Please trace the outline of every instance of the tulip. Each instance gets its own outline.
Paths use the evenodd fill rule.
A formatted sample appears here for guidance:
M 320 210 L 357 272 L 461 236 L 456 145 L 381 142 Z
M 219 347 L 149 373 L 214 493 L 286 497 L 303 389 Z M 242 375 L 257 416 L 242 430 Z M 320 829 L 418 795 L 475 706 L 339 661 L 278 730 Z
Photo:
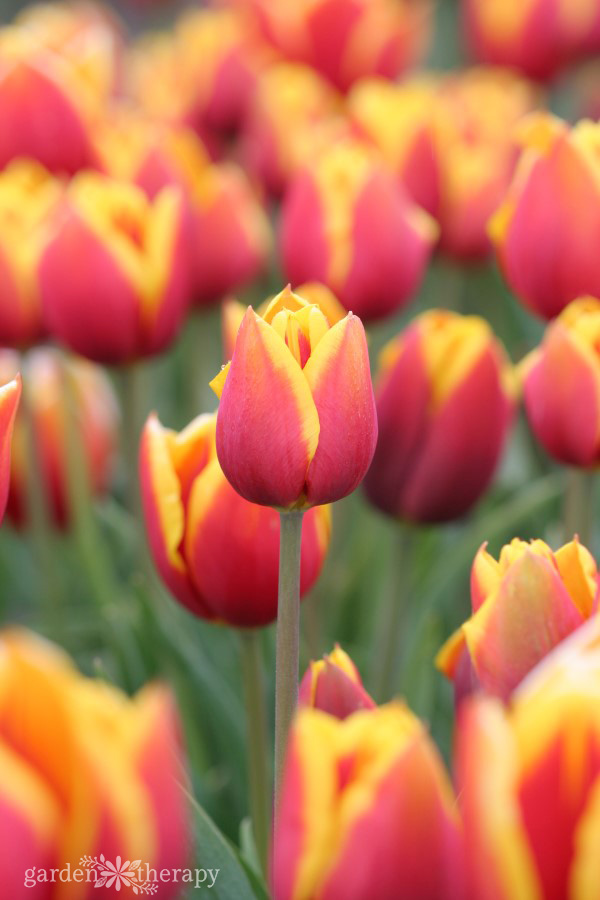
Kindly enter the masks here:
M 310 900 L 314 898 L 356 900 L 367 897 L 392 898 L 400 895 L 415 900 L 457 900 L 462 895 L 460 885 L 461 837 L 452 789 L 443 764 L 422 723 L 401 704 L 395 703 L 372 710 L 357 712 L 342 721 L 314 709 L 301 709 L 291 734 L 275 840 L 273 866 L 274 894 L 276 900 Z
M 80 173 L 70 184 L 39 263 L 39 280 L 44 317 L 51 334 L 74 351 L 95 361 L 107 363 L 122 363 L 158 353 L 174 338 L 183 321 L 190 295 L 185 216 L 182 198 L 176 188 L 167 187 L 150 202 L 139 188 L 92 173 Z
M 376 704 L 365 690 L 359 672 L 349 656 L 337 643 L 334 650 L 320 660 L 311 662 L 301 682 L 299 692 L 299 705 L 323 711 L 339 719 L 345 719 L 352 713 L 362 710 L 374 708 Z
M 177 600 L 189 610 L 202 618 L 241 627 L 255 627 L 269 624 L 276 619 L 279 539 L 279 521 L 275 510 L 248 503 L 230 486 L 220 467 L 215 448 L 215 415 L 201 415 L 179 433 L 164 428 L 153 414 L 147 421 L 142 436 L 140 454 L 140 476 L 147 534 L 154 559 L 163 580 Z M 303 531 L 301 593 L 308 591 L 318 576 L 328 547 L 330 535 L 330 512 L 328 507 L 318 507 L 307 515 Z
M 1 634 L 0 709 L 0 861 L 5 897 L 25 897 L 24 878 L 27 871 L 45 869 L 82 868 L 81 858 L 139 860 L 158 871 L 186 864 L 190 849 L 190 830 L 187 803 L 181 784 L 185 777 L 178 737 L 179 726 L 171 693 L 162 685 L 147 686 L 132 700 L 110 684 L 81 677 L 63 651 L 29 632 L 13 628 Z M 46 883 L 35 885 L 48 900 L 65 897 L 65 885 L 48 873 Z M 155 897 L 165 900 L 177 897 L 182 885 L 160 882 Z M 77 896 L 85 900 L 98 895 L 93 880 L 77 884 Z
M 314 68 L 341 90 L 346 91 L 356 79 L 369 75 L 380 75 L 393 80 L 401 72 L 418 62 L 426 47 L 430 28 L 430 4 L 424 0 L 318 0 L 298 0 L 292 5 L 273 4 L 270 0 L 233 0 L 233 4 L 247 8 L 253 12 L 265 38 L 286 58 L 306 64 Z
M 0 381 L 5 382 L 20 369 L 23 376 L 32 423 L 33 435 L 41 469 L 41 476 L 46 495 L 46 503 L 56 527 L 65 528 L 71 523 L 67 485 L 67 415 L 64 379 L 64 367 L 57 352 L 48 348 L 37 348 L 22 358 L 12 351 L 0 350 Z M 114 466 L 119 420 L 117 399 L 109 381 L 101 369 L 83 360 L 75 360 L 69 365 L 77 403 L 76 413 L 90 489 L 98 497 L 108 492 Z M 27 524 L 27 492 L 28 488 L 26 423 L 21 415 L 16 417 L 7 512 L 11 521 L 19 527 Z
M 554 553 L 542 540 L 529 543 L 516 539 L 503 547 L 498 562 L 487 552 L 485 543 L 474 559 L 471 577 L 472 615 L 446 643 L 439 653 L 436 662 L 441 671 L 454 681 L 457 701 L 477 688 L 506 700 L 525 676 L 548 652 L 592 615 L 597 609 L 598 575 L 596 563 L 588 550 L 575 539 Z
M 372 465 L 365 480 L 368 499 L 384 513 L 416 522 L 444 522 L 464 515 L 486 490 L 495 471 L 511 422 L 514 393 L 512 371 L 503 348 L 482 318 L 434 309 L 421 315 L 382 350 L 376 390 L 379 437 Z
M 226 477 L 238 492 L 251 502 L 287 510 L 306 508 L 339 500 L 357 488 L 371 461 L 377 437 L 377 425 L 364 329 L 360 320 L 351 313 L 331 327 L 319 307 L 286 289 L 274 298 L 262 318 L 249 307 L 238 332 L 232 361 L 211 383 L 221 400 L 217 418 L 216 452 Z
M 551 79 L 566 65 L 597 47 L 595 31 L 597 27 L 598 11 L 597 4 L 588 0 L 569 0 L 568 4 L 559 0 L 531 0 L 525 3 L 520 0 L 463 0 L 463 26 L 471 52 L 480 61 L 520 70 L 529 76 L 543 81 Z
M 60 186 L 38 164 L 31 161 L 16 161 L 0 174 L 0 341 L 1 345 L 21 347 L 34 343 L 44 335 L 44 329 L 37 280 L 37 264 L 43 245 L 45 227 L 60 196 Z
M 495 698 L 479 697 L 466 702 L 460 710 L 457 739 L 457 778 L 466 844 L 470 849 L 466 859 L 470 896 L 512 900 L 517 897 L 526 900 L 585 900 L 597 897 L 600 889 L 597 836 L 600 825 L 599 805 L 600 767 L 598 720 L 600 689 L 599 623 L 596 617 L 534 670 L 506 710 Z
M 96 106 L 73 65 L 65 58 L 44 47 L 26 29 L 12 28 L 0 30 L 0 108 L 2 112 L 2 128 L 0 132 L 0 170 L 17 157 L 31 157 L 52 172 L 71 174 L 85 167 L 94 167 L 95 159 L 90 139 L 91 117 Z
M 10 485 L 11 453 L 14 423 L 21 393 L 21 380 L 19 375 L 11 381 L 0 386 L 0 522 L 2 521 L 6 509 Z
M 294 284 L 314 280 L 322 282 L 333 291 L 345 307 L 368 321 L 384 318 L 407 304 L 418 290 L 437 234 L 437 227 L 431 218 L 408 198 L 394 177 L 367 148 L 355 142 L 338 142 L 294 177 L 284 199 L 281 222 L 281 255 L 286 277 Z
M 187 129 L 151 123 L 136 116 L 122 115 L 107 124 L 98 139 L 100 156 L 104 167 L 111 175 L 136 183 L 152 201 L 166 187 L 175 187 L 181 191 L 188 225 L 193 299 L 197 305 L 203 307 L 220 302 L 228 293 L 241 287 L 257 275 L 266 264 L 271 242 L 270 227 L 264 210 L 243 171 L 232 163 L 211 165 L 205 148 L 199 138 Z
M 524 123 L 522 133 L 525 148 L 505 201 L 490 222 L 490 233 L 502 271 L 511 289 L 530 310 L 546 319 L 555 318 L 570 301 L 586 294 L 600 297 L 600 272 L 597 265 L 597 245 L 600 238 L 600 157 L 597 152 L 599 126 L 583 121 L 570 130 L 565 123 L 541 113 Z
M 585 468 L 593 467 L 600 463 L 600 352 L 598 341 L 600 334 L 600 299 L 582 298 L 568 305 L 555 321 L 549 324 L 541 346 L 530 354 L 523 363 L 525 406 L 529 422 L 536 437 L 551 456 L 558 461 Z

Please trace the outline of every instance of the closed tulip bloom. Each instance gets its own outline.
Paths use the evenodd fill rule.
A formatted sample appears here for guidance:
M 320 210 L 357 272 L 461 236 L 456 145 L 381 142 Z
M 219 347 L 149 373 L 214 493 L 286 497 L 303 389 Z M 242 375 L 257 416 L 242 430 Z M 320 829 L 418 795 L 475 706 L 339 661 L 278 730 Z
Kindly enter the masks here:
M 472 615 L 447 642 L 437 656 L 437 665 L 454 683 L 458 701 L 476 688 L 506 700 L 525 676 L 544 656 L 595 612 L 597 607 L 598 575 L 596 563 L 588 550 L 575 539 L 554 553 L 542 540 L 529 543 L 516 539 L 503 547 L 498 560 L 493 559 L 483 544 L 474 560 L 471 577 Z
M 547 320 L 556 317 L 570 301 L 587 294 L 600 296 L 600 271 L 597 265 L 597 247 L 600 236 L 600 126 L 583 120 L 571 129 L 560 120 L 541 114 L 527 120 L 522 129 L 524 149 L 512 183 L 503 204 L 490 222 L 490 234 L 495 245 L 498 261 L 509 287 L 530 310 Z M 552 253 L 546 252 L 551 243 Z
M 430 26 L 430 4 L 424 0 L 331 0 L 299 0 L 293 4 L 275 4 L 267 0 L 233 0 L 234 5 L 245 7 L 254 13 L 265 37 L 284 57 L 312 66 L 341 90 L 346 91 L 358 78 L 370 75 L 379 75 L 393 80 L 398 74 L 416 63 L 422 55 L 428 41 Z
M 503 900 L 594 900 L 600 892 L 600 874 L 598 868 L 598 836 L 600 829 L 600 737 L 598 721 L 600 690 L 599 622 L 596 617 L 537 667 L 516 694 L 508 710 L 493 698 L 479 697 L 466 702 L 460 710 L 457 733 L 457 779 L 466 843 L 469 849 L 466 861 L 470 896 Z
M 63 651 L 26 631 L 14 629 L 1 633 L 0 702 L 0 860 L 5 896 L 15 898 L 26 896 L 24 877 L 41 869 L 83 868 L 81 858 L 138 860 L 157 870 L 185 865 L 190 856 L 191 835 L 186 797 L 182 785 L 187 781 L 179 741 L 179 726 L 173 699 L 165 686 L 148 686 L 131 699 L 110 684 L 81 677 Z M 47 881 L 33 884 L 47 900 L 65 898 L 65 883 L 47 873 Z M 76 896 L 84 900 L 98 896 L 97 884 L 85 878 L 77 884 Z M 177 897 L 182 885 L 158 882 L 155 897 L 165 900 Z
M 356 489 L 371 463 L 377 437 L 377 422 L 364 329 L 359 318 L 350 313 L 332 327 L 319 307 L 286 289 L 274 298 L 262 318 L 249 307 L 239 328 L 232 360 L 211 383 L 221 399 L 217 419 L 217 455 L 227 479 L 242 496 L 254 503 L 285 509 L 302 509 L 339 500 Z
M 249 627 L 267 625 L 276 619 L 279 545 L 279 517 L 274 510 L 248 503 L 231 487 L 220 467 L 215 448 L 215 415 L 199 416 L 180 433 L 164 428 L 154 415 L 149 418 L 143 431 L 140 454 L 140 476 L 147 534 L 156 565 L 165 583 L 177 600 L 193 613 L 203 618 L 234 626 Z M 327 506 L 310 511 L 305 520 L 302 541 L 301 593 L 308 591 L 319 574 L 328 547 L 330 534 L 330 512 Z
M 68 428 L 65 392 L 65 368 L 56 351 L 49 348 L 37 348 L 22 357 L 12 351 L 0 350 L 0 380 L 3 384 L 21 370 L 32 422 L 33 435 L 49 512 L 55 525 L 61 528 L 68 527 L 70 518 L 67 484 Z M 68 372 L 72 382 L 76 405 L 76 414 L 91 493 L 97 496 L 105 495 L 110 485 L 116 455 L 119 421 L 118 403 L 110 382 L 101 369 L 83 360 L 69 362 Z M 27 525 L 28 504 L 27 500 L 28 476 L 26 469 L 28 435 L 26 423 L 17 415 L 15 426 L 7 515 L 16 526 Z
M 495 472 L 512 420 L 514 389 L 512 369 L 502 346 L 494 337 L 487 323 L 478 317 L 461 315 L 443 310 L 432 310 L 421 315 L 382 350 L 376 389 L 379 436 L 373 462 L 365 481 L 367 496 L 374 505 L 389 515 L 417 522 L 443 522 L 463 516 L 486 490 Z
M 376 704 L 365 690 L 358 670 L 349 656 L 337 643 L 334 650 L 319 660 L 311 662 L 300 684 L 298 704 L 320 710 L 343 720 L 352 713 L 365 709 L 373 709 Z
M 135 186 L 92 173 L 80 173 L 70 184 L 61 207 L 54 218 L 53 229 L 39 262 L 39 283 L 45 321 L 52 336 L 81 355 L 98 362 L 123 363 L 161 352 L 176 335 L 187 311 L 190 298 L 190 281 L 186 218 L 181 194 L 176 188 L 166 187 L 151 201 Z
M 280 243 L 284 272 L 293 285 L 313 280 L 326 284 L 346 307 L 367 321 L 384 318 L 406 305 L 417 293 L 437 235 L 437 227 L 428 214 L 410 200 L 394 177 L 368 148 L 355 142 L 342 141 L 336 143 L 294 177 L 285 195 L 282 211 Z
M 567 64 L 587 54 L 593 47 L 590 43 L 597 25 L 598 7 L 594 0 L 537 0 L 462 0 L 464 29 L 471 52 L 479 61 L 520 70 L 530 77 L 542 80 L 551 79 Z
M 98 106 L 79 76 L 75 66 L 65 58 L 45 47 L 26 29 L 11 27 L 0 30 L 0 104 L 3 125 L 0 131 L 0 169 L 5 167 L 11 160 L 22 157 L 33 158 L 52 172 L 70 174 L 86 167 L 94 166 L 95 160 L 90 135 L 92 114 Z
M 0 345 L 22 347 L 37 342 L 45 334 L 37 279 L 37 265 L 44 242 L 45 228 L 61 194 L 59 184 L 39 165 L 31 161 L 20 160 L 12 163 L 0 175 Z
M 600 462 L 600 300 L 593 298 L 581 298 L 568 305 L 555 321 L 548 325 L 542 344 L 527 357 L 523 363 L 525 408 L 530 425 L 536 437 L 548 453 L 559 462 L 585 468 L 596 467 Z
M 21 393 L 21 380 L 19 376 L 0 386 L 0 523 L 4 516 L 8 498 L 10 481 L 12 443 L 14 424 Z
M 461 837 L 454 796 L 442 762 L 422 723 L 402 705 L 396 702 L 373 710 L 357 712 L 342 721 L 315 709 L 300 709 L 290 736 L 275 841 L 273 867 L 274 897 L 278 900 L 360 900 L 368 896 L 387 900 L 400 895 L 415 900 L 456 900 L 461 897 Z

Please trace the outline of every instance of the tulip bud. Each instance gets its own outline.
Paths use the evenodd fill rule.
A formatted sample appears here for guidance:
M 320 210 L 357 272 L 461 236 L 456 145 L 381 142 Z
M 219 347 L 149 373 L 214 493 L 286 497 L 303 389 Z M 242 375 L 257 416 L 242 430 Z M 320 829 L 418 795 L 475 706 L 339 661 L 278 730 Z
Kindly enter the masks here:
M 314 280 L 324 283 L 336 294 L 344 306 L 368 321 L 382 318 L 406 305 L 418 290 L 433 246 L 437 237 L 437 227 L 428 215 L 409 200 L 394 177 L 367 148 L 356 143 L 338 142 L 293 178 L 284 199 L 281 223 L 281 252 L 285 275 L 294 284 Z
M 22 357 L 12 351 L 0 350 L 0 382 L 4 383 L 21 369 L 32 421 L 33 437 L 40 465 L 48 509 L 56 526 L 61 528 L 68 527 L 70 517 L 66 475 L 68 430 L 64 377 L 64 366 L 55 350 L 38 347 Z M 111 385 L 101 369 L 83 360 L 69 362 L 69 375 L 72 379 L 77 406 L 76 411 L 78 429 L 81 437 L 90 488 L 93 494 L 102 496 L 109 488 L 116 451 L 119 416 L 117 400 Z M 17 527 L 27 523 L 27 504 L 28 474 L 25 468 L 27 435 L 22 417 L 18 414 L 16 420 L 7 512 L 10 519 Z
M 511 422 L 514 395 L 512 371 L 504 350 L 482 318 L 433 309 L 421 315 L 382 351 L 376 390 L 379 436 L 373 462 L 365 480 L 366 494 L 372 503 L 387 514 L 417 522 L 442 522 L 463 516 L 486 490 L 497 466 Z
M 137 860 L 157 871 L 185 865 L 190 855 L 191 836 L 186 797 L 181 785 L 185 772 L 178 737 L 179 727 L 172 697 L 165 687 L 157 685 L 146 687 L 132 700 L 110 684 L 81 677 L 63 651 L 28 632 L 14 629 L 0 635 L 0 861 L 5 897 L 24 897 L 24 877 L 27 871 L 81 869 L 83 857 L 104 861 Z M 47 900 L 65 898 L 65 882 L 46 871 L 46 882 L 35 883 Z M 161 900 L 174 900 L 180 893 L 181 884 L 160 882 L 155 896 Z M 97 880 L 79 882 L 77 896 L 91 898 L 102 883 L 97 870 Z M 136 872 L 135 879 L 128 887 L 140 885 Z
M 583 298 L 570 303 L 556 320 L 549 324 L 541 346 L 530 354 L 524 362 L 524 400 L 529 423 L 536 437 L 551 456 L 561 462 L 583 467 L 595 467 L 600 461 L 600 299 Z
M 215 415 L 200 416 L 179 433 L 163 428 L 154 414 L 149 418 L 143 431 L 140 454 L 140 476 L 148 540 L 157 567 L 165 583 L 179 602 L 199 617 L 241 627 L 254 627 L 268 624 L 276 619 L 279 547 L 279 517 L 274 510 L 248 503 L 230 485 L 221 471 L 215 448 Z M 310 511 L 305 519 L 302 538 L 301 593 L 307 592 L 318 576 L 329 544 L 330 530 L 330 512 L 327 506 Z
M 13 27 L 0 30 L 0 108 L 2 112 L 2 127 L 0 131 L 0 170 L 12 160 L 21 157 L 32 157 L 50 171 L 71 174 L 83 168 L 94 166 L 95 162 L 90 136 L 91 101 L 74 66 L 65 58 L 42 46 L 27 30 Z
M 336 644 L 334 650 L 320 660 L 311 662 L 300 684 L 298 704 L 320 710 L 343 720 L 352 713 L 365 709 L 373 709 L 376 704 L 365 690 L 359 672 L 349 656 Z
M 219 461 L 227 479 L 240 494 L 251 502 L 283 509 L 301 509 L 338 500 L 355 490 L 370 465 L 377 437 L 377 424 L 366 342 L 362 321 L 351 313 L 332 327 L 319 307 L 292 293 L 288 287 L 273 299 L 262 318 L 249 307 L 240 326 L 231 363 L 213 380 L 212 387 L 222 400 L 218 411 L 216 444 Z
M 425 0 L 325 0 L 298 0 L 292 5 L 278 5 L 266 0 L 233 0 L 253 11 L 264 36 L 285 58 L 307 64 L 319 72 L 341 90 L 345 91 L 359 78 L 369 75 L 379 75 L 393 80 L 401 72 L 415 64 L 426 49 L 430 28 L 430 4 Z
M 60 196 L 60 186 L 36 163 L 24 160 L 14 162 L 0 174 L 0 345 L 20 347 L 34 343 L 42 337 L 44 332 L 37 280 L 37 265 L 44 240 L 45 226 Z
M 461 898 L 461 840 L 452 789 L 442 762 L 423 725 L 403 705 L 396 703 L 356 713 L 341 721 L 313 708 L 300 710 L 290 736 L 275 838 L 273 867 L 274 895 L 278 900 L 310 900 L 315 897 L 360 900 L 366 897 L 389 898 L 398 896 L 444 900 Z
M 528 672 L 555 646 L 594 613 L 597 607 L 598 575 L 596 563 L 588 550 L 575 539 L 554 553 L 541 539 L 527 543 L 515 538 L 510 544 L 503 547 L 498 562 L 487 552 L 485 543 L 480 549 L 473 563 L 471 582 L 472 615 L 446 643 L 437 656 L 436 665 L 454 682 L 458 701 L 477 687 L 506 700 Z
M 175 188 L 164 188 L 151 203 L 139 188 L 91 173 L 80 173 L 70 184 L 61 208 L 55 216 L 54 229 L 42 254 L 39 266 L 39 281 L 45 321 L 51 334 L 76 352 L 97 362 L 122 363 L 158 353 L 173 339 L 181 325 L 189 302 L 189 263 L 183 200 Z
M 597 23 L 598 9 L 596 0 L 569 0 L 568 4 L 559 0 L 469 0 L 463 0 L 463 24 L 470 50 L 479 61 L 520 70 L 530 77 L 542 80 L 551 79 L 564 66 L 589 52 L 592 33 Z
M 11 453 L 14 424 L 21 393 L 21 380 L 19 375 L 12 380 L 0 386 L 0 522 L 2 521 L 6 509 L 10 485 Z
M 547 319 L 556 317 L 570 301 L 587 294 L 600 297 L 600 270 L 597 264 L 597 248 L 600 237 L 600 156 L 597 151 L 600 126 L 583 121 L 571 130 L 560 120 L 541 114 L 527 120 L 522 129 L 525 148 L 505 201 L 490 222 L 490 233 L 502 271 L 510 288 L 531 311 Z
M 600 776 L 598 710 L 600 703 L 600 664 L 598 620 L 596 616 L 534 670 L 506 710 L 493 698 L 479 697 L 464 703 L 459 713 L 457 735 L 457 780 L 467 848 L 466 864 L 470 897 L 492 897 L 502 900 L 517 898 L 569 898 L 575 900 L 597 897 L 600 886 L 597 837 L 600 826 L 598 795 Z

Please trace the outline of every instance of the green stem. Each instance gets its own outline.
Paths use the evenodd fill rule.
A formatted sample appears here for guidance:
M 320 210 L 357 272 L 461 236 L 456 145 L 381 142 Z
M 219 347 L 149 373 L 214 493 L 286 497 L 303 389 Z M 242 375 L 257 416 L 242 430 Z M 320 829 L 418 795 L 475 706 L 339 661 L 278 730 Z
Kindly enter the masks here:
M 374 656 L 376 667 L 373 680 L 375 697 L 382 701 L 389 700 L 393 692 L 400 654 L 401 632 L 410 587 L 407 572 L 412 562 L 410 558 L 410 550 L 413 544 L 411 529 L 405 524 L 399 524 L 398 529 L 398 551 L 394 560 L 393 576 L 383 599 L 383 608 L 380 612 L 379 627 L 377 631 Z
M 220 366 L 223 361 L 222 356 L 214 350 L 221 345 L 217 336 L 220 324 L 216 322 L 212 311 L 194 310 L 189 317 L 186 329 L 184 353 L 184 372 L 187 397 L 188 418 L 193 419 L 201 413 L 215 408 L 217 401 L 209 383 L 218 372 Z
M 241 660 L 247 723 L 248 777 L 250 792 L 250 808 L 254 839 L 262 871 L 266 873 L 270 822 L 269 818 L 270 794 L 268 768 L 267 721 L 264 690 L 263 666 L 259 631 L 251 629 L 240 631 L 241 645 Z
M 303 511 L 280 512 L 280 545 L 278 611 L 276 645 L 275 747 L 275 815 L 278 809 L 288 735 L 297 705 L 299 665 L 299 625 L 301 540 Z
M 564 513 L 565 541 L 571 541 L 576 533 L 583 545 L 588 546 L 592 538 L 594 514 L 594 498 L 595 474 L 581 469 L 569 468 L 566 472 L 566 478 L 564 500 Z
M 148 412 L 147 365 L 143 362 L 133 362 L 122 368 L 121 376 L 122 382 L 123 439 L 122 454 L 125 468 L 126 484 L 125 498 L 127 507 L 132 516 L 139 521 L 141 517 L 141 503 L 139 487 L 138 466 L 139 441 L 145 417 Z

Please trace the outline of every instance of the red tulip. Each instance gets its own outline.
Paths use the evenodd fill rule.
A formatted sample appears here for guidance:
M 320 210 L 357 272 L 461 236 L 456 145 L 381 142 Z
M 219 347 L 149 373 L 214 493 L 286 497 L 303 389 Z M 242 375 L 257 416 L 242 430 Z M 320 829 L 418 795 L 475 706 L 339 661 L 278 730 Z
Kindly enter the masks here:
M 0 522 L 2 521 L 6 509 L 10 483 L 11 457 L 11 450 L 14 424 L 21 393 L 21 384 L 20 375 L 0 387 Z
M 323 711 L 340 719 L 344 719 L 352 713 L 365 709 L 372 709 L 377 705 L 365 690 L 358 670 L 348 655 L 336 644 L 335 649 L 320 660 L 311 662 L 301 682 L 299 692 L 299 704 Z

